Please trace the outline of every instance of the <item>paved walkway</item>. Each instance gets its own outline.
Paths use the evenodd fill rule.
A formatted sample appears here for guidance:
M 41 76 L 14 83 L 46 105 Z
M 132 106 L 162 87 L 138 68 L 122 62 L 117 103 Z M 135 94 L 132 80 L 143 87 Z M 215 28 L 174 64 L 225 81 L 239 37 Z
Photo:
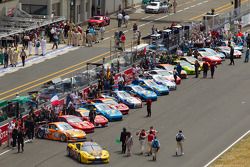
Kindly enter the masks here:
M 16 67 L 14 67 L 8 66 L 8 68 L 4 68 L 3 65 L 0 65 L 0 77 L 8 73 L 11 73 L 19 70 L 20 69 L 28 67 L 34 64 L 36 64 L 44 61 L 48 59 L 50 59 L 63 54 L 71 50 L 77 49 L 78 47 L 69 46 L 65 44 L 60 44 L 58 47 L 58 49 L 53 49 L 52 51 L 52 43 L 48 43 L 46 46 L 47 50 L 47 52 L 45 56 L 37 55 L 35 55 L 35 48 L 33 47 L 32 49 L 31 56 L 28 56 L 28 58 L 27 57 L 25 65 L 23 68 L 22 63 L 19 55 L 18 58 L 18 63 Z M 41 46 L 39 49 L 39 54 L 41 54 Z M 19 48 L 21 51 L 21 47 L 22 47 L 20 44 Z M 25 50 L 27 54 L 28 55 L 28 50 Z

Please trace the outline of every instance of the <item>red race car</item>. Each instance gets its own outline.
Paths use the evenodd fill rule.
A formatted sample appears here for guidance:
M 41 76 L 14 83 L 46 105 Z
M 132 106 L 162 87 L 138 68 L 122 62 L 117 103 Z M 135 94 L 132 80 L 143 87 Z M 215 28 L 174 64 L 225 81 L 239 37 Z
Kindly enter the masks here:
M 97 98 L 99 99 L 95 99 L 94 102 L 97 103 L 103 103 L 107 104 L 113 108 L 118 110 L 124 115 L 128 114 L 129 110 L 129 107 L 126 105 L 125 104 L 116 102 L 114 99 L 110 98 Z
M 94 16 L 88 20 L 88 24 L 92 26 L 98 26 L 96 27 L 106 26 L 110 24 L 110 18 L 105 16 Z
M 221 64 L 222 63 L 222 59 L 209 53 L 209 52 L 198 51 L 199 55 L 198 59 L 202 61 L 205 61 L 209 63 L 209 64 L 212 63 L 217 64 Z
M 96 115 L 94 122 L 96 128 L 97 127 L 104 127 L 108 125 L 108 119 L 101 115 Z M 75 115 L 82 118 L 82 120 L 87 121 L 89 121 L 89 110 L 88 110 L 84 108 L 80 108 L 76 110 L 74 114 Z
M 90 122 L 88 121 L 84 121 L 79 118 L 79 117 L 72 115 L 62 115 L 64 116 L 59 116 L 58 119 L 60 122 L 66 122 L 72 126 L 73 128 L 82 130 L 86 133 L 90 133 L 94 132 L 94 130 L 95 126 Z

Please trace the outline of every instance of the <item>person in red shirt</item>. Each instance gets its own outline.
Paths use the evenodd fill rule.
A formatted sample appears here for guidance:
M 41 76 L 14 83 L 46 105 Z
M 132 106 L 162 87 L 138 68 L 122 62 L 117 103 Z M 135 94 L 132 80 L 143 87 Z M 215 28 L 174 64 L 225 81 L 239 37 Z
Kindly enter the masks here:
M 126 37 L 124 33 L 123 32 L 120 38 L 121 43 L 121 47 L 124 52 L 125 51 L 125 47 Z
M 145 140 L 147 136 L 147 134 L 145 130 L 146 129 L 143 129 L 139 132 L 137 132 L 138 137 L 139 135 L 139 140 L 141 151 L 140 155 L 141 154 L 145 153 L 144 152 Z
M 151 109 L 152 101 L 153 100 L 149 99 L 146 101 L 147 109 L 147 117 L 151 117 Z
M 153 131 L 149 131 L 149 133 L 147 137 L 147 153 L 149 157 L 152 153 L 152 142 L 155 136 L 153 133 Z

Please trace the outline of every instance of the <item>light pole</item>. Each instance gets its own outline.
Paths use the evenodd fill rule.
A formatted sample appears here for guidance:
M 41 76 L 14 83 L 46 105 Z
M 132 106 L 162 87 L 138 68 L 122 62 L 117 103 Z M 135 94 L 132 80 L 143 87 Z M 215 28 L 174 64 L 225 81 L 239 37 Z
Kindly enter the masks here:
M 75 0 L 70 0 L 70 20 L 73 22 L 75 22 Z

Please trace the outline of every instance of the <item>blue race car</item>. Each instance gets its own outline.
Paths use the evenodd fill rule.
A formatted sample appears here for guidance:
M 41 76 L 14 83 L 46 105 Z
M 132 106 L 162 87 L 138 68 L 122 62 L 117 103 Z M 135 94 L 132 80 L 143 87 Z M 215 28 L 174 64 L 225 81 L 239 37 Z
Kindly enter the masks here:
M 119 102 L 126 104 L 129 108 L 140 108 L 142 107 L 142 103 L 141 99 L 138 98 L 131 95 L 125 91 L 115 91 L 114 90 L 113 95 L 118 101 Z
M 125 85 L 124 90 L 127 92 L 131 94 L 135 95 L 139 97 L 143 100 L 147 100 L 149 99 L 153 101 L 156 101 L 157 99 L 157 95 L 154 91 L 148 90 L 145 89 L 138 85 L 131 84 L 126 86 Z
M 139 78 L 139 79 L 133 81 L 132 83 L 136 85 L 139 85 L 148 90 L 152 90 L 153 91 L 158 95 L 167 95 L 169 94 L 169 90 L 167 86 L 158 84 L 152 80 L 148 79 L 143 79 Z
M 85 108 L 89 110 L 96 109 L 96 113 L 100 115 L 102 115 L 108 119 L 110 121 L 117 121 L 122 120 L 123 116 L 121 112 L 118 110 L 111 107 L 107 104 L 103 103 L 95 103 L 91 104 L 87 104 L 82 107 Z

